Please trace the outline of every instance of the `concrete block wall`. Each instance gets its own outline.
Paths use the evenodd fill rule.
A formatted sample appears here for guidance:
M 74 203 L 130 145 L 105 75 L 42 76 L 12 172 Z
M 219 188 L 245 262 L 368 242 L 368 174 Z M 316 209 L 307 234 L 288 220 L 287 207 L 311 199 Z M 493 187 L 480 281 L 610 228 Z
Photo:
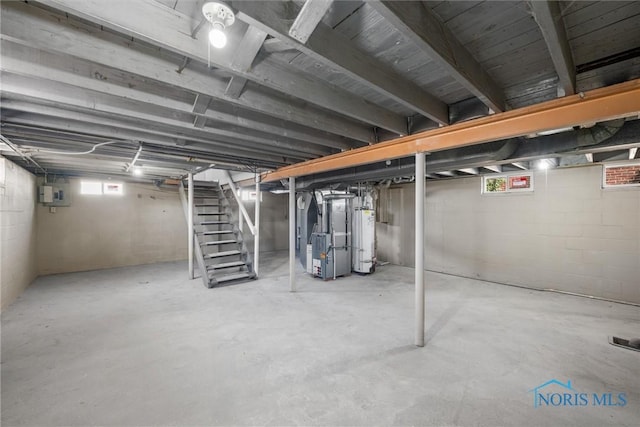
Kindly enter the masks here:
M 263 252 L 275 251 L 288 249 L 288 194 L 273 194 L 269 192 L 262 192 L 262 197 L 260 217 L 260 251 Z M 245 222 L 243 230 L 243 236 L 249 251 L 253 253 L 253 246 L 254 236 L 250 233 L 249 228 Z M 233 221 L 238 221 L 239 209 L 233 195 L 230 190 L 226 190 L 225 194 L 229 201 L 234 213 Z M 255 222 L 255 201 L 250 200 L 242 202 L 252 221 Z
M 37 211 L 38 245 L 37 256 L 38 271 L 41 275 L 179 260 L 187 259 L 187 226 L 177 188 L 158 188 L 150 184 L 124 183 L 124 195 L 80 195 L 80 179 L 70 179 L 72 205 L 68 207 L 58 207 L 55 213 L 51 213 L 48 207 L 38 204 Z
M 288 249 L 288 199 L 286 194 L 275 194 L 263 191 L 262 196 L 260 228 L 261 232 L 260 241 L 260 252 L 284 250 Z M 234 197 L 228 186 L 228 176 L 226 171 L 215 169 L 209 169 L 194 175 L 194 180 L 215 181 L 222 183 L 225 189 L 225 194 L 233 210 L 233 220 L 238 222 L 239 209 Z M 243 236 L 249 251 L 253 253 L 253 244 L 254 238 L 245 223 L 243 230 Z M 232 172 L 234 181 L 254 180 L 254 174 L 246 172 Z M 255 201 L 245 199 L 243 203 L 252 221 L 255 221 L 254 215 L 255 211 Z M 254 191 L 254 186 L 243 188 L 242 191 Z
M 0 156 L 0 292 L 1 308 L 3 309 L 16 299 L 25 288 L 31 284 L 38 274 L 36 259 L 37 236 L 36 219 L 36 211 L 37 189 L 35 176 L 8 160 Z
M 602 165 L 535 171 L 535 191 L 531 193 L 481 195 L 481 178 L 475 177 L 427 183 L 425 247 L 426 269 L 503 283 L 542 288 L 549 288 L 619 300 L 640 303 L 640 186 L 621 189 L 602 189 Z M 378 258 L 398 264 L 413 266 L 414 185 L 403 185 L 389 190 L 392 210 L 388 224 L 378 224 Z

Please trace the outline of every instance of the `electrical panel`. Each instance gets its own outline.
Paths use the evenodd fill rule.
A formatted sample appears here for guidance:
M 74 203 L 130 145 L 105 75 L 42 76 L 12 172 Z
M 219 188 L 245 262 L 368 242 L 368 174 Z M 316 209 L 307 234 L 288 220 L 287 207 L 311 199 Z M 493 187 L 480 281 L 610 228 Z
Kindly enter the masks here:
M 48 185 L 44 185 L 39 187 L 39 202 L 44 204 L 48 204 L 53 202 L 53 187 Z
M 71 206 L 70 185 L 67 183 L 60 183 L 48 183 L 39 187 L 39 202 L 47 206 L 60 207 Z

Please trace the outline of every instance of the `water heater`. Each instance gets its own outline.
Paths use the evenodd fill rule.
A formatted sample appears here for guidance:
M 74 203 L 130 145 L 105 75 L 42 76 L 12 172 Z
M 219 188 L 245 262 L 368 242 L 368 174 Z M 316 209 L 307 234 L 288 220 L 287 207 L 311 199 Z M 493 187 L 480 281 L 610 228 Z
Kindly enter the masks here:
M 352 239 L 353 244 L 352 251 L 352 257 L 353 271 L 366 274 L 374 272 L 375 268 L 375 214 L 374 210 L 367 208 L 355 208 L 353 216 Z

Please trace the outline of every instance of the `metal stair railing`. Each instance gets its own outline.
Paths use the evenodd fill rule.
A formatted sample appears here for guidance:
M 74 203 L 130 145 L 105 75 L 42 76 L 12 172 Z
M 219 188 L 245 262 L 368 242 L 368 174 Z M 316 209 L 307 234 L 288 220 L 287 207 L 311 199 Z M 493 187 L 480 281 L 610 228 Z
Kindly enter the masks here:
M 193 240 L 195 257 L 201 274 L 201 277 L 205 286 L 206 287 L 210 287 L 210 282 L 209 277 L 204 260 L 202 249 L 199 243 L 196 232 L 194 227 L 193 236 Z M 193 218 L 189 218 L 188 211 L 188 202 L 185 188 L 184 187 L 184 183 L 181 181 L 179 185 L 179 190 L 180 198 L 182 203 L 185 216 L 187 222 L 190 221 L 193 223 Z
M 236 238 L 241 245 L 241 258 L 245 263 L 247 267 L 249 273 L 251 273 L 251 278 L 255 278 L 255 273 L 253 267 L 253 259 L 251 255 L 246 246 L 243 234 L 239 229 L 238 225 L 234 221 L 232 224 L 234 234 Z M 232 217 L 232 212 L 231 207 L 229 201 L 224 193 L 221 186 L 218 184 L 219 191 L 220 195 L 220 200 L 222 204 L 223 208 L 227 214 L 230 222 Z M 238 215 L 242 215 L 241 211 Z

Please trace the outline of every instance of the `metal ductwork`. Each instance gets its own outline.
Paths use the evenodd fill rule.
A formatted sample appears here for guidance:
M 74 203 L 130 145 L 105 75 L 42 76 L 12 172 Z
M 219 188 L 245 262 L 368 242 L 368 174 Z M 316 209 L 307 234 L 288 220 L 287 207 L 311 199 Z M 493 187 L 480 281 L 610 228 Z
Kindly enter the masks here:
M 427 173 L 431 173 L 515 162 L 579 152 L 586 149 L 597 151 L 599 146 L 611 150 L 618 145 L 638 143 L 640 132 L 640 120 L 626 122 L 622 119 L 599 123 L 589 128 L 581 128 L 571 131 L 529 138 L 516 138 L 432 153 L 426 159 Z M 392 180 L 401 177 L 411 177 L 415 174 L 414 157 L 407 157 L 315 175 L 297 179 L 297 188 L 302 189 L 310 189 L 336 182 L 345 183 Z
M 520 157 L 525 154 L 529 157 L 543 156 L 552 153 L 564 153 L 600 144 L 616 135 L 625 124 L 624 118 L 606 122 L 598 123 L 591 127 L 587 128 L 580 128 L 571 132 L 566 132 L 550 135 L 540 136 L 526 140 L 526 143 L 521 145 L 513 156 Z M 638 127 L 638 123 L 628 124 L 633 127 Z
M 491 142 L 489 143 L 433 153 L 427 157 L 426 165 L 427 169 L 427 173 L 439 172 L 470 167 L 483 164 L 494 164 L 509 158 L 518 148 L 523 141 L 522 137 L 506 140 Z
M 415 174 L 414 157 L 409 157 L 340 170 L 329 173 L 309 176 L 298 180 L 297 185 L 298 189 L 309 189 L 335 182 L 342 182 L 346 183 L 372 181 L 378 181 L 397 178 L 410 178 Z M 472 146 L 438 152 L 428 155 L 426 163 L 428 173 L 452 169 L 457 164 L 456 168 L 471 167 L 466 164 L 473 165 L 480 163 L 494 163 L 499 162 L 507 158 L 516 151 L 520 143 L 518 139 L 491 142 L 486 144 Z

